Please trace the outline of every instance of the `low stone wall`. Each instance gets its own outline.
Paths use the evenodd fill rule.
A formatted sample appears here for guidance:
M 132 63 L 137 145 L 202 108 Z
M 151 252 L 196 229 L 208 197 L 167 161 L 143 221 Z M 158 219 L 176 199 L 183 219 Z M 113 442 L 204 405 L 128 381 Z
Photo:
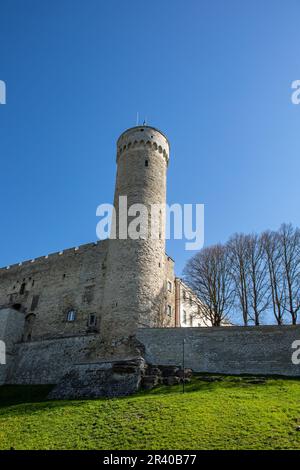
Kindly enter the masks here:
M 98 354 L 100 347 L 100 335 L 90 335 L 88 336 L 80 336 L 63 338 L 51 340 L 38 341 L 26 343 L 19 343 L 15 348 L 14 360 L 7 375 L 6 382 L 12 384 L 56 384 L 69 370 L 72 365 L 94 361 Z
M 185 366 L 199 372 L 233 374 L 252 374 L 300 376 L 300 365 L 292 364 L 292 342 L 300 339 L 300 325 L 294 326 L 227 327 L 201 328 L 140 329 L 137 336 L 139 340 L 145 347 L 145 359 L 149 364 L 182 365 L 183 355 L 183 340 L 185 340 L 184 346 L 185 356 Z
M 138 330 L 137 338 L 145 347 L 145 362 L 156 365 L 182 365 L 183 353 L 183 339 L 185 354 L 185 367 L 190 368 L 197 372 L 233 374 L 251 374 L 300 376 L 300 365 L 292 364 L 292 343 L 296 340 L 300 340 L 300 326 L 274 326 L 248 327 L 192 328 L 144 328 Z M 76 377 L 88 377 L 90 368 L 95 369 L 92 364 L 104 362 L 99 334 L 84 336 L 78 336 L 16 344 L 14 349 L 11 353 L 9 369 L 6 375 L 6 383 L 15 384 L 58 384 L 64 376 L 73 370 L 77 370 Z M 102 376 L 103 372 L 95 372 L 98 382 Z M 117 384 L 119 389 L 123 379 Z M 100 370 L 102 366 L 95 368 Z

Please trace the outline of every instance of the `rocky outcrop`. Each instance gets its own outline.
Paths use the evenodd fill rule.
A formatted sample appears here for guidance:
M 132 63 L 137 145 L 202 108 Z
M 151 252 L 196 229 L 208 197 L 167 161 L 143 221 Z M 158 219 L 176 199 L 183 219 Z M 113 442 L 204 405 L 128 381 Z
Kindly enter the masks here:
M 153 365 L 149 365 L 145 368 L 145 372 L 142 378 L 142 388 L 148 390 L 153 388 L 159 385 L 175 385 L 183 382 L 190 382 L 193 373 L 191 369 L 183 369 L 177 366 Z
M 110 362 L 79 364 L 72 366 L 59 382 L 52 390 L 48 396 L 49 399 L 67 399 L 86 398 L 109 397 L 109 398 L 127 396 L 137 392 L 141 389 L 149 390 L 159 385 L 173 385 L 190 381 L 192 376 L 192 369 L 187 369 L 183 370 L 176 366 L 161 366 L 147 365 L 141 356 L 137 358 Z
M 112 362 L 77 364 L 71 368 L 49 394 L 48 399 L 63 399 L 86 398 L 109 397 L 120 397 L 130 395 L 136 392 L 140 389 L 142 377 L 144 374 L 145 364 L 142 358 Z

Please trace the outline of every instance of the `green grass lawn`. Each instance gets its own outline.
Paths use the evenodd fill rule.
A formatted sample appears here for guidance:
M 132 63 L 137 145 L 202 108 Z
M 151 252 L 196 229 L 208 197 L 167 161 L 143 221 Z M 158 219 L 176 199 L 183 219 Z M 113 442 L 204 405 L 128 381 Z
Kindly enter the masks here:
M 149 392 L 143 392 L 127 398 L 67 401 L 44 401 L 50 387 L 0 386 L 0 449 L 142 449 L 150 450 L 195 449 L 300 449 L 300 431 L 295 430 L 300 424 L 300 380 L 269 378 L 265 384 L 251 384 L 247 378 L 224 377 L 218 382 L 208 383 L 196 378 L 186 388 L 186 394 L 181 394 L 181 386 L 161 387 Z

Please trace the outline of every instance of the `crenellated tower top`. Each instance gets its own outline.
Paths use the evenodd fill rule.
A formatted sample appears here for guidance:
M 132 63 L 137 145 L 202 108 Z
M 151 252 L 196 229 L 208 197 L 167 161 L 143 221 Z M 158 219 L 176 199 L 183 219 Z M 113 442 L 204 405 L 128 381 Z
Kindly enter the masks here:
M 161 154 L 165 158 L 167 165 L 169 160 L 169 151 L 170 147 L 169 142 L 166 136 L 159 130 L 153 127 L 144 125 L 146 126 L 136 126 L 128 129 L 122 133 L 117 142 L 117 162 L 120 155 L 129 150 L 137 148 L 145 147 L 149 147 L 153 150 Z

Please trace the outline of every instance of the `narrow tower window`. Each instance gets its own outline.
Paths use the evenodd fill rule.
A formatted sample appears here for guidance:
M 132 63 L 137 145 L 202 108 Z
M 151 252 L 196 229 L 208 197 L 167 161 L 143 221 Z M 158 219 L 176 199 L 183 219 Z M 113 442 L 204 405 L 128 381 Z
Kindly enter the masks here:
M 95 326 L 96 324 L 96 315 L 93 313 L 89 315 L 88 324 L 90 326 Z
M 148 160 L 145 160 L 145 167 L 148 167 Z
M 76 314 L 75 310 L 69 310 L 67 313 L 67 320 L 68 322 L 72 322 L 75 321 L 76 315 Z

